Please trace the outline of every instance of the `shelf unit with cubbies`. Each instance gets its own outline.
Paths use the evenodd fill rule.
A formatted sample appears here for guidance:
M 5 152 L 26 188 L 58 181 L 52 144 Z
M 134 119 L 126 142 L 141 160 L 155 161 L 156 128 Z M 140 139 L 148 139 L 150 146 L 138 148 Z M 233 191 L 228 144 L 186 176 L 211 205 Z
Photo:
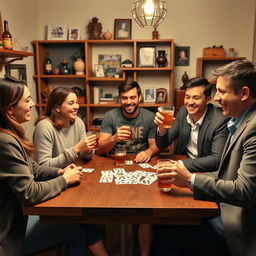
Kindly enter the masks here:
M 206 77 L 211 83 L 215 84 L 216 81 L 213 78 L 210 73 L 213 70 L 216 68 L 231 62 L 238 60 L 242 60 L 247 59 L 244 57 L 199 57 L 201 58 L 197 58 L 197 66 L 196 73 L 198 77 Z
M 79 87 L 85 91 L 84 103 L 80 104 L 85 116 L 87 128 L 89 130 L 97 129 L 93 125 L 93 120 L 98 117 L 102 117 L 105 112 L 110 109 L 120 105 L 114 102 L 103 104 L 94 101 L 94 88 L 97 87 L 103 90 L 109 90 L 113 95 L 117 92 L 117 88 L 120 83 L 128 79 L 138 81 L 142 88 L 152 87 L 156 88 L 163 87 L 167 89 L 168 93 L 168 99 L 166 104 L 173 104 L 173 95 L 174 91 L 173 84 L 173 69 L 174 63 L 173 59 L 174 53 L 174 39 L 162 39 L 160 40 L 79 40 L 71 41 L 67 40 L 61 41 L 46 41 L 48 40 L 33 41 L 35 56 L 36 73 L 34 76 L 37 88 L 37 106 L 40 114 L 43 113 L 46 103 L 46 99 L 45 95 L 49 92 L 49 88 L 57 86 L 62 86 Z M 122 60 L 129 59 L 133 62 L 133 67 L 121 67 L 120 73 L 119 77 L 95 77 L 94 65 L 98 63 L 98 54 L 121 54 Z M 72 57 L 78 50 L 84 55 L 85 65 L 85 75 L 75 75 L 74 73 L 69 75 L 44 75 L 44 66 L 47 53 L 50 57 L 53 64 L 53 69 L 58 66 L 63 58 L 67 58 L 69 62 L 69 68 L 73 66 L 74 60 Z M 166 67 L 140 67 L 138 63 L 139 56 L 139 48 L 145 46 L 154 46 L 156 50 L 165 50 L 167 56 L 168 62 Z M 159 105 L 153 102 L 151 103 L 141 103 L 141 106 L 151 109 L 156 109 Z M 147 80 L 154 80 L 153 84 L 148 85 Z

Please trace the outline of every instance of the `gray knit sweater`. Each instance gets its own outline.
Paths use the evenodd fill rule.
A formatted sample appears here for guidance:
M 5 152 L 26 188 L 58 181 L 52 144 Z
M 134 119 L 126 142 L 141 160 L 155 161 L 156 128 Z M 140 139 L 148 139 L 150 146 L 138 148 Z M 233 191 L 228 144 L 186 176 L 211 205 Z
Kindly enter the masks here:
M 82 120 L 78 116 L 73 124 L 69 128 L 65 128 L 58 130 L 54 127 L 49 119 L 43 119 L 37 124 L 34 132 L 33 141 L 36 148 L 35 160 L 41 165 L 48 166 L 53 166 L 62 168 L 73 162 L 79 155 L 74 151 L 73 146 L 86 136 L 85 126 Z M 87 154 L 83 153 L 80 157 L 90 158 L 92 154 Z

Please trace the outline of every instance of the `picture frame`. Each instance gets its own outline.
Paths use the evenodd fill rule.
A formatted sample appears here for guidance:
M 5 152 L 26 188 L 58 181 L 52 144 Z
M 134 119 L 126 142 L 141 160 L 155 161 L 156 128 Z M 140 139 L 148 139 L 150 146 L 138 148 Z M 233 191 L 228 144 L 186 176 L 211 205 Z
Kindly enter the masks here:
M 162 103 L 166 103 L 167 101 L 167 89 L 163 88 L 157 88 L 156 91 L 156 104 Z
M 19 80 L 21 80 L 25 82 L 27 84 L 26 66 L 26 65 L 27 64 L 9 64 L 5 66 L 5 73 L 14 77 Z
M 47 27 L 47 40 L 67 40 L 67 25 L 65 24 L 48 24 Z
M 114 39 L 131 39 L 132 24 L 132 20 L 130 19 L 115 19 L 114 26 Z
M 105 77 L 103 66 L 102 64 L 94 64 L 94 67 L 95 77 Z
M 121 55 L 119 54 L 99 54 L 98 57 L 98 64 L 99 64 L 103 65 L 104 73 L 105 77 L 113 77 L 118 78 L 120 75 L 121 59 Z
M 189 66 L 190 64 L 190 47 L 188 46 L 176 46 L 175 49 L 175 66 Z
M 138 61 L 139 67 L 155 67 L 156 65 L 156 47 L 154 46 L 139 46 L 138 53 L 139 51 L 138 58 L 139 58 Z
M 143 91 L 144 102 L 155 102 L 156 100 L 156 89 L 154 88 L 144 88 Z
M 80 28 L 74 27 L 70 28 L 69 29 L 69 35 L 68 39 L 71 40 L 80 40 Z

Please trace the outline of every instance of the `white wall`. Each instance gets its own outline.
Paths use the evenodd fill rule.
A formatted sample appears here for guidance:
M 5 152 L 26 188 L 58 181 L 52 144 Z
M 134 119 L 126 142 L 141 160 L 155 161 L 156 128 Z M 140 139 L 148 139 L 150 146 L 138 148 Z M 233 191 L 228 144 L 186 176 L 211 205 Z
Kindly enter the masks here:
M 177 46 L 191 46 L 191 55 L 190 66 L 182 67 L 177 67 L 175 71 L 175 87 L 181 86 L 181 77 L 185 70 L 191 78 L 196 75 L 196 58 L 202 56 L 203 48 L 214 45 L 222 45 L 227 49 L 234 46 L 239 56 L 244 56 L 251 60 L 252 56 L 255 7 L 255 0 L 217 0 L 213 1 L 207 0 L 166 0 L 168 11 L 166 19 L 159 27 L 160 39 L 170 38 L 175 40 Z M 103 26 L 103 31 L 109 30 L 114 32 L 114 18 L 131 18 L 131 12 L 132 0 L 110 0 L 106 1 L 100 0 L 85 0 L 81 1 L 77 0 L 72 1 L 58 0 L 46 0 L 42 1 L 38 1 L 39 16 L 38 17 L 38 32 L 39 39 L 44 39 L 45 24 L 58 22 L 66 24 L 69 26 L 77 26 L 81 28 L 82 32 L 82 39 L 88 39 L 85 30 L 91 18 L 95 16 L 98 17 Z M 152 36 L 152 29 L 147 29 L 139 27 L 134 21 L 132 24 L 132 37 L 136 39 L 150 39 Z
M 175 67 L 175 88 L 181 87 L 181 77 L 185 70 L 191 78 L 196 75 L 196 58 L 202 56 L 203 48 L 214 45 L 223 45 L 225 49 L 233 47 L 237 50 L 238 56 L 243 56 L 250 60 L 252 59 L 255 12 L 255 0 L 217 0 L 213 1 L 207 0 L 166 0 L 168 9 L 167 17 L 163 23 L 158 28 L 161 39 L 172 38 L 178 46 L 191 46 L 190 66 Z M 112 32 L 114 31 L 114 18 L 131 18 L 131 12 L 132 0 L 95 0 L 91 1 L 87 0 L 75 0 L 71 1 L 63 0 L 46 0 L 42 1 L 38 0 L 12 0 L 8 1 L 0 0 L 0 8 L 2 15 L 2 20 L 7 19 L 13 37 L 18 37 L 22 43 L 30 46 L 30 50 L 32 49 L 30 43 L 32 40 L 45 39 L 45 32 L 46 24 L 53 23 L 61 23 L 81 28 L 81 33 L 82 39 L 87 39 L 86 28 L 92 17 L 98 17 L 103 26 L 103 32 L 108 29 Z M 134 21 L 132 24 L 132 38 L 137 39 L 150 39 L 152 36 L 152 30 L 139 27 Z M 34 82 L 32 78 L 33 70 L 33 58 L 29 57 L 23 63 L 27 63 L 27 69 L 28 81 L 33 96 L 35 95 Z M 33 129 L 32 123 L 30 128 Z
M 38 25 L 37 24 L 37 10 L 38 10 L 36 1 L 32 0 L 21 1 L 19 0 L 14 0 L 8 1 L 0 0 L 0 8 L 2 19 L 1 21 L 8 20 L 9 25 L 9 29 L 13 37 L 18 37 L 21 45 L 29 47 L 28 51 L 33 53 L 33 49 L 31 43 L 33 39 L 37 38 L 37 33 L 36 35 Z M 34 68 L 34 64 L 33 57 L 29 57 L 19 61 L 13 62 L 13 64 L 26 64 L 27 70 L 27 82 L 33 99 L 36 99 L 35 85 L 33 80 Z M 27 123 L 24 125 L 27 136 L 31 139 L 32 132 L 34 127 L 33 122 L 37 115 L 35 110 L 33 110 L 32 117 L 32 122 Z M 4 67 L 1 73 L 0 71 L 0 77 L 4 76 Z

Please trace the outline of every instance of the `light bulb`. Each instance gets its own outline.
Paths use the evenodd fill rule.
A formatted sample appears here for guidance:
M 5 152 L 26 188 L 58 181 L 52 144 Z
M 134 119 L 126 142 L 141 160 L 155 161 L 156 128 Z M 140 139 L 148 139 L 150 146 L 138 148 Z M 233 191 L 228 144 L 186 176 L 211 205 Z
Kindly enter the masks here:
M 144 6 L 144 10 L 146 15 L 151 16 L 154 12 L 155 7 L 154 4 L 152 0 L 146 0 Z

